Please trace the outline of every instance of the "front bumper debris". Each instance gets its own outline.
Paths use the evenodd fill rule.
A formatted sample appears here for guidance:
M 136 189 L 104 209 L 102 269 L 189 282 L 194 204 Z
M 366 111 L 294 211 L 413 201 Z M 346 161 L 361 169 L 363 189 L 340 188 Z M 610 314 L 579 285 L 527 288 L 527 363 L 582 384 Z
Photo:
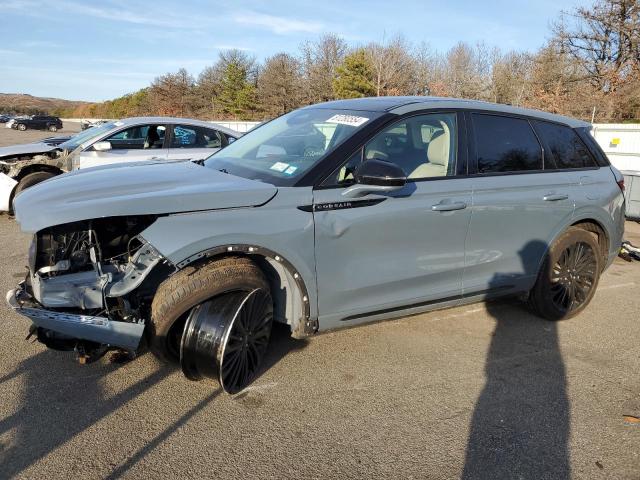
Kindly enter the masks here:
M 18 182 L 6 175 L 0 172 L 0 212 L 8 212 L 10 209 L 10 203 L 11 195 L 14 189 Z
M 24 288 L 23 282 L 7 293 L 6 300 L 10 307 L 20 314 L 28 318 L 38 327 L 81 340 L 86 340 L 130 350 L 137 349 L 145 328 L 144 324 L 116 321 L 100 316 L 95 316 L 53 311 L 42 308 Z

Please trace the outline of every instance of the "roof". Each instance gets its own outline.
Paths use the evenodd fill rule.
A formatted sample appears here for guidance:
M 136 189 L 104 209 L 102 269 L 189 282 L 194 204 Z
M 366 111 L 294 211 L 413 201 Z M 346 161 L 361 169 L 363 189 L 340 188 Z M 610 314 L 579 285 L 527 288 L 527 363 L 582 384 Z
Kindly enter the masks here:
M 148 117 L 130 117 L 119 120 L 120 124 L 119 127 L 126 125 L 135 125 L 151 123 L 184 124 L 185 125 L 200 126 L 208 128 L 214 128 L 228 135 L 236 137 L 241 136 L 242 133 L 215 123 L 201 120 L 185 118 L 156 116 L 150 116 Z
M 548 113 L 543 111 L 481 101 L 443 97 L 421 96 L 399 96 L 395 97 L 371 97 L 332 101 L 314 105 L 306 108 L 325 108 L 364 111 L 387 112 L 398 114 L 402 114 L 425 109 L 436 108 L 474 109 L 500 113 L 508 113 L 533 117 L 565 124 L 573 128 L 590 127 L 590 123 L 569 117 Z

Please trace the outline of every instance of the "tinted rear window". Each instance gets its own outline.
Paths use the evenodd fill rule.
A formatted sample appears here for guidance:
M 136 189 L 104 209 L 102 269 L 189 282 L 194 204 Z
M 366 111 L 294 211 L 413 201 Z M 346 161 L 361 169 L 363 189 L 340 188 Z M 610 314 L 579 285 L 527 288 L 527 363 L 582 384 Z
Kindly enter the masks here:
M 595 160 L 578 136 L 575 131 L 568 127 L 541 121 L 535 121 L 535 127 L 545 146 L 551 155 L 551 159 L 555 164 L 555 168 L 564 169 L 592 167 L 596 166 Z M 554 164 L 544 167 L 549 169 L 554 167 Z
M 491 115 L 479 114 L 472 114 L 472 119 L 478 168 L 478 173 L 507 172 L 512 172 L 534 170 L 539 170 L 543 169 L 542 150 L 528 121 L 522 119 Z

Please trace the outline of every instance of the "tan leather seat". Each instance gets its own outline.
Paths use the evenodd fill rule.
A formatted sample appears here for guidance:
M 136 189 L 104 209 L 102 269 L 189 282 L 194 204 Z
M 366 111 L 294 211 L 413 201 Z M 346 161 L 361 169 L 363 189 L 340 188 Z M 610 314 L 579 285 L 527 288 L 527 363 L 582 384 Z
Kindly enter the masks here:
M 443 130 L 431 139 L 427 148 L 427 155 L 428 163 L 424 163 L 420 165 L 409 174 L 408 178 L 426 178 L 446 176 L 448 171 L 450 151 L 450 143 L 451 139 L 449 127 L 445 122 L 439 122 Z

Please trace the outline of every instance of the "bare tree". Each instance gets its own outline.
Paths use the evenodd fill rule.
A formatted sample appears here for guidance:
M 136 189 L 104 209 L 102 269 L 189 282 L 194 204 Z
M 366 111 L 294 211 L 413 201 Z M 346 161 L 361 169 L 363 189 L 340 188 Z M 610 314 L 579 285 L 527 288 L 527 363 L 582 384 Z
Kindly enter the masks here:
M 411 47 L 403 37 L 399 35 L 394 37 L 388 42 L 383 39 L 382 43 L 370 43 L 366 49 L 373 69 L 375 90 L 376 96 L 387 95 L 406 95 L 419 93 L 420 88 L 417 84 L 417 67 L 415 59 L 411 55 Z
M 218 104 L 217 98 L 220 93 L 220 84 L 222 76 L 222 72 L 217 65 L 205 67 L 198 77 L 196 89 L 197 103 L 198 113 L 213 119 L 221 112 Z
M 444 77 L 443 73 L 444 67 L 444 63 L 442 55 L 435 51 L 427 44 L 423 42 L 414 49 L 413 58 L 415 65 L 415 94 L 422 95 L 437 95 L 444 90 Z
M 303 101 L 303 81 L 300 62 L 294 57 L 285 53 L 279 53 L 267 59 L 260 73 L 258 80 L 258 94 L 262 111 L 269 117 L 283 114 L 300 106 Z
M 640 62 L 640 3 L 636 0 L 598 0 L 590 7 L 579 7 L 570 12 L 565 12 L 558 23 L 554 24 L 553 31 L 564 52 L 579 62 L 596 86 L 606 92 L 613 92 L 621 84 L 638 74 Z
M 526 53 L 512 51 L 505 54 L 496 52 L 492 62 L 491 75 L 491 100 L 495 102 L 515 105 L 520 106 L 530 94 L 531 86 L 531 78 L 533 66 L 533 61 L 530 55 Z
M 447 52 L 445 59 L 444 72 L 447 78 L 448 96 L 476 99 L 489 99 L 491 87 L 491 52 L 482 44 L 478 44 L 475 48 L 464 42 L 460 42 Z
M 152 108 L 156 113 L 164 115 L 184 116 L 192 113 L 193 99 L 193 90 L 195 83 L 194 79 L 184 68 L 175 73 L 169 73 L 158 77 L 153 81 L 149 90 L 149 97 Z
M 336 71 L 338 67 L 342 62 L 348 50 L 346 42 L 339 36 L 332 34 L 325 34 L 315 41 L 306 41 L 301 47 L 301 52 L 303 72 L 305 81 L 306 103 L 313 103 L 331 100 L 335 98 L 333 87 L 333 81 L 336 76 Z

